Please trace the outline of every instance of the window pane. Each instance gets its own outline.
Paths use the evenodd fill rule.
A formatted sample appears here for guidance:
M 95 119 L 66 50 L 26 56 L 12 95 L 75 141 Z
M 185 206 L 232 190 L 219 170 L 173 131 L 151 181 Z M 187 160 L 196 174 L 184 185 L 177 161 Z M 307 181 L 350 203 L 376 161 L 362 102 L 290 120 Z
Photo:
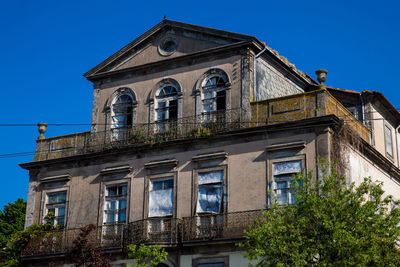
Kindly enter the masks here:
M 116 214 L 112 212 L 107 212 L 106 215 L 106 221 L 104 222 L 109 223 L 113 223 L 117 220 L 115 220 L 116 218 Z
M 108 200 L 106 201 L 105 210 L 115 210 L 117 209 L 116 204 L 117 201 L 115 200 Z
M 108 191 L 108 195 L 106 195 L 110 197 L 114 196 L 117 196 L 118 194 L 118 188 L 116 187 L 110 187 L 106 190 Z
M 122 186 L 121 189 L 121 195 L 125 195 L 123 196 L 127 195 L 127 186 Z
M 200 173 L 198 175 L 198 183 L 199 185 L 203 184 L 216 183 L 222 183 L 223 181 L 223 174 L 224 174 L 223 170 L 219 170 L 221 171 L 216 171 Z
M 48 204 L 61 203 L 66 201 L 66 192 L 59 192 L 57 193 L 52 193 L 48 194 Z
M 149 217 L 165 216 L 169 216 L 173 214 L 173 189 L 161 189 L 163 190 L 158 190 L 150 191 L 149 194 Z
M 60 217 L 56 218 L 56 224 L 65 225 L 64 218 L 65 217 Z
M 167 112 L 165 110 L 161 110 L 157 112 L 157 120 L 166 120 L 167 118 Z
M 126 209 L 126 199 L 121 199 L 123 200 L 119 200 L 119 209 Z
M 65 206 L 60 207 L 58 208 L 58 212 L 57 216 L 61 216 L 64 217 L 65 215 Z
M 198 213 L 220 213 L 221 211 L 221 207 L 222 193 L 223 192 L 222 188 L 222 184 L 220 185 L 210 185 L 204 184 L 206 185 L 199 185 L 198 190 L 198 197 L 196 211 Z
M 301 164 L 302 166 L 301 160 L 296 160 L 298 161 L 291 161 L 275 163 L 273 165 L 273 174 L 276 175 L 292 173 L 296 173 L 301 172 L 302 168 Z
M 124 209 L 122 212 L 121 210 L 118 214 L 118 222 L 125 222 L 126 220 L 126 212 Z
M 392 138 L 392 136 L 391 129 L 385 125 L 385 138 L 386 148 L 386 152 L 391 156 L 393 156 Z

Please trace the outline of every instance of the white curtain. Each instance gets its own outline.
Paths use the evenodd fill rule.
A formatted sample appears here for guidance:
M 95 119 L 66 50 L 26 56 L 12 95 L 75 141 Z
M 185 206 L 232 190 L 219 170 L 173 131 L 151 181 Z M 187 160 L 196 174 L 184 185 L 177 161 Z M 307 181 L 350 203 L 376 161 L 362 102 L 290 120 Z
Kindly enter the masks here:
M 221 213 L 221 206 L 223 190 L 223 171 L 212 171 L 214 172 L 198 173 L 198 195 L 196 209 L 197 213 Z
M 171 187 L 170 189 L 166 189 L 160 190 L 150 191 L 149 196 L 149 212 L 148 217 L 162 217 L 169 216 L 173 215 L 173 190 Z
M 287 174 L 291 174 L 301 172 L 302 167 L 301 166 L 301 160 L 297 160 L 299 161 L 291 161 L 275 163 L 273 164 L 274 166 L 273 174 L 276 175 Z

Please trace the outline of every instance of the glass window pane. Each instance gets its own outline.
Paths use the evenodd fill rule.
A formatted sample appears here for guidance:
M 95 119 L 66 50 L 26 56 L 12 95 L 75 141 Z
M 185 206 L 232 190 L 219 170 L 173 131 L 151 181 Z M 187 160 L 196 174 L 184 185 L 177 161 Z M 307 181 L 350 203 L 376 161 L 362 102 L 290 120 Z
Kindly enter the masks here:
M 199 185 L 198 190 L 198 198 L 197 202 L 196 211 L 198 213 L 219 213 L 221 212 L 220 207 L 221 209 L 222 194 L 223 190 L 222 189 L 222 184 L 220 185 L 210 185 L 204 184 L 206 185 Z
M 116 214 L 113 212 L 107 212 L 106 215 L 106 221 L 104 222 L 109 223 L 114 223 L 116 220 Z
M 62 206 L 58 208 L 58 212 L 57 216 L 65 216 L 65 206 Z
M 118 188 L 116 187 L 110 187 L 106 190 L 108 191 L 108 195 L 106 195 L 110 197 L 114 196 L 117 196 L 118 194 Z
M 120 211 L 118 215 L 118 222 L 125 222 L 126 220 L 126 211 L 124 210 L 125 211 Z
M 125 185 L 126 186 L 122 186 L 122 189 L 121 192 L 122 190 L 121 195 L 122 195 L 126 196 L 127 194 L 127 186 Z
M 150 191 L 149 196 L 149 217 L 156 217 L 171 216 L 173 213 L 173 189 L 161 189 L 163 190 L 158 190 Z
M 119 200 L 119 209 L 126 209 L 126 199 L 121 199 L 123 200 Z
M 391 156 L 393 156 L 392 138 L 392 136 L 391 129 L 387 126 L 385 124 L 385 138 L 386 148 L 386 152 Z
M 116 202 L 118 201 L 114 200 L 108 200 L 106 201 L 105 210 L 114 210 L 118 207 L 116 207 Z
M 210 172 L 198 173 L 198 183 L 199 185 L 203 184 L 216 183 L 222 183 L 223 181 L 223 174 L 224 174 L 223 170 L 219 170 L 221 171 L 214 171 Z
M 159 110 L 157 113 L 157 120 L 166 120 L 167 118 L 167 114 L 166 110 Z
M 65 225 L 65 220 L 64 222 L 65 218 L 63 217 L 60 217 L 56 218 L 55 222 L 56 220 L 56 224 Z
M 302 164 L 301 160 L 298 160 L 294 161 L 290 161 L 275 163 L 273 165 L 273 174 L 276 175 L 291 173 L 296 173 L 301 172 L 302 168 Z

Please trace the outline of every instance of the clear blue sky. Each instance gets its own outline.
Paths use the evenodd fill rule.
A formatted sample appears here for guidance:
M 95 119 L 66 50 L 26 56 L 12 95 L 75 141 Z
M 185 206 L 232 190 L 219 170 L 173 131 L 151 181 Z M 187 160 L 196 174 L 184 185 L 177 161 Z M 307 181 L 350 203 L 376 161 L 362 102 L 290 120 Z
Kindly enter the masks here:
M 91 123 L 92 85 L 81 75 L 93 67 L 160 21 L 165 14 L 169 19 L 256 36 L 286 57 L 301 70 L 313 76 L 316 69 L 325 68 L 329 71 L 326 84 L 336 87 L 357 90 L 380 90 L 396 107 L 400 107 L 398 75 L 400 71 L 400 1 L 355 1 L 351 0 L 343 1 L 225 1 L 65 1 L 3 1 L 0 10 L 0 49 L 1 53 L 0 76 L 0 90 L 2 102 L 0 106 L 0 124 L 11 123 Z M 19 167 L 18 163 L 33 161 L 31 156 L 8 158 L 0 158 L 1 174 L 0 197 L 0 208 L 20 197 L 27 199 L 28 172 Z M 38 127 L 0 127 L 0 154 L 34 151 Z M 89 126 L 48 127 L 46 137 L 88 130 Z

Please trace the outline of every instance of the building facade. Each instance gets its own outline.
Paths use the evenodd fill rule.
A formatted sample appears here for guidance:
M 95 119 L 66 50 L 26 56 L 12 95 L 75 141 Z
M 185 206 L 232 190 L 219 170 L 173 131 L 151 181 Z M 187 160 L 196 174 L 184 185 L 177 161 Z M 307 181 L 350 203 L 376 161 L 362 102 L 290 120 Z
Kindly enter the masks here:
M 329 161 L 338 160 L 350 182 L 359 183 L 365 175 L 383 181 L 386 192 L 399 197 L 400 179 L 398 148 L 398 132 L 400 117 L 397 111 L 380 92 L 357 92 L 323 86 L 325 72 L 320 72 L 319 83 L 297 69 L 284 58 L 254 37 L 164 19 L 158 24 L 88 72 L 84 76 L 93 83 L 92 127 L 88 132 L 45 138 L 46 124 L 41 125 L 34 161 L 20 165 L 30 171 L 26 226 L 43 223 L 50 212 L 55 215 L 55 224 L 64 225 L 64 229 L 56 234 L 50 243 L 43 240 L 32 241 L 23 252 L 23 261 L 30 266 L 42 266 L 50 261 L 68 265 L 65 255 L 81 227 L 92 223 L 98 227 L 92 241 L 112 255 L 113 262 L 117 267 L 133 261 L 126 258 L 126 244 L 159 244 L 168 250 L 168 260 L 161 266 L 247 266 L 248 262 L 235 244 L 243 239 L 243 231 L 258 217 L 271 201 L 291 205 L 295 200 L 289 189 L 291 175 L 300 172 L 311 172 L 318 179 L 318 160 L 323 158 Z

